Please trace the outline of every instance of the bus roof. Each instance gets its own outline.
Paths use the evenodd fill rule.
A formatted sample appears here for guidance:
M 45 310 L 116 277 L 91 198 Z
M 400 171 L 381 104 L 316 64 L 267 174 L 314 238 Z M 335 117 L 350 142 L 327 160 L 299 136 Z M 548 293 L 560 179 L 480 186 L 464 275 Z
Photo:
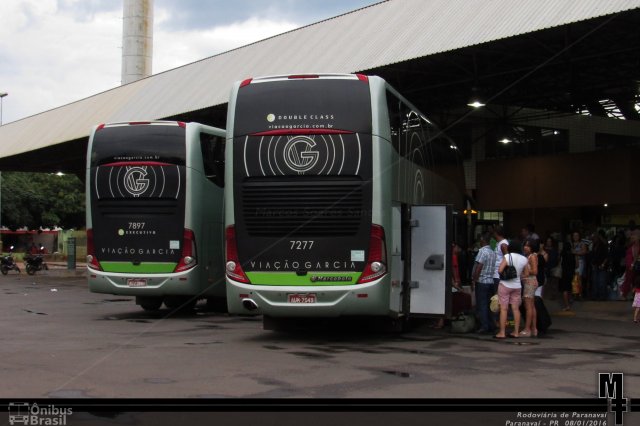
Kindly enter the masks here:
M 245 79 L 240 84 L 240 88 L 252 83 L 258 83 L 287 80 L 300 79 L 334 79 L 353 80 L 368 81 L 368 76 L 361 74 L 335 73 L 305 73 L 301 74 L 289 74 L 285 75 L 263 76 Z

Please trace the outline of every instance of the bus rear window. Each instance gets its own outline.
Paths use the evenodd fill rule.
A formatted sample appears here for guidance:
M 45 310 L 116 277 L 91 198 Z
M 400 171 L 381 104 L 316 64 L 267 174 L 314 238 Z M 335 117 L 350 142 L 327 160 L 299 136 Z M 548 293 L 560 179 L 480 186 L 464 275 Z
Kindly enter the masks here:
M 146 161 L 163 162 L 178 165 L 185 165 L 186 152 L 185 145 L 185 129 L 177 126 L 145 125 L 131 126 L 105 127 L 94 134 L 91 156 L 91 167 L 117 162 L 142 162 Z
M 340 130 L 370 134 L 372 126 L 371 101 L 368 84 L 364 84 L 358 80 L 326 79 L 307 79 L 266 82 L 247 85 L 238 92 L 235 115 L 242 119 L 236 119 L 234 126 L 234 137 L 266 131 L 281 131 L 301 129 L 312 129 L 316 131 L 329 130 Z

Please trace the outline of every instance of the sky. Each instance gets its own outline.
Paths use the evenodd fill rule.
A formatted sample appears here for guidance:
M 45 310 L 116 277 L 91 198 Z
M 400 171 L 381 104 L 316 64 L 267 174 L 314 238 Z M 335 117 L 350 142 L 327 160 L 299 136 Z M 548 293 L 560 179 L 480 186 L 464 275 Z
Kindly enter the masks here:
M 121 79 L 122 14 L 123 0 L 0 0 L 0 92 L 9 94 L 2 99 L 2 123 L 5 124 L 73 102 L 119 86 Z M 177 67 L 378 2 L 377 0 L 154 0 L 153 74 Z

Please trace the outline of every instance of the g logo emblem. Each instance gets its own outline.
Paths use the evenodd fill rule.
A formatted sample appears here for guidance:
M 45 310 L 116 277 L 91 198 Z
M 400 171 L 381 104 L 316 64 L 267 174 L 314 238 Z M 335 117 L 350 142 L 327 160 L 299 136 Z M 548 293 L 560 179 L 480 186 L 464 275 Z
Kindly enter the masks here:
M 284 160 L 287 166 L 292 170 L 301 173 L 311 170 L 316 164 L 319 158 L 319 152 L 311 149 L 317 145 L 311 138 L 304 136 L 296 136 L 289 140 L 284 147 Z
M 149 179 L 146 179 L 147 173 L 146 167 L 140 167 L 136 166 L 134 167 L 128 167 L 126 172 L 124 176 L 124 186 L 126 191 L 135 197 L 137 197 L 144 193 L 149 187 Z

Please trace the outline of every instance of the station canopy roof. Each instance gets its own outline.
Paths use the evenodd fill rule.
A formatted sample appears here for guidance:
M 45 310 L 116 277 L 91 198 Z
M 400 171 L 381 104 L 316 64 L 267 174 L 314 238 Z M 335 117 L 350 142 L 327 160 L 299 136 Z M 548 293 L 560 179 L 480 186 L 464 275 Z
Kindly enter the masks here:
M 640 0 L 491 0 L 479 1 L 457 0 L 389 0 L 307 26 L 106 91 L 70 104 L 0 126 L 0 170 L 73 171 L 80 174 L 83 169 L 87 138 L 93 126 L 100 123 L 190 117 L 217 107 L 224 111 L 233 82 L 250 77 L 285 74 L 337 72 L 363 72 L 382 76 L 425 112 L 451 108 L 465 103 L 472 91 L 480 87 L 492 102 L 569 113 L 581 105 L 594 111 L 603 105 L 598 99 L 614 99 L 630 119 L 637 119 L 636 105 L 640 65 Z

